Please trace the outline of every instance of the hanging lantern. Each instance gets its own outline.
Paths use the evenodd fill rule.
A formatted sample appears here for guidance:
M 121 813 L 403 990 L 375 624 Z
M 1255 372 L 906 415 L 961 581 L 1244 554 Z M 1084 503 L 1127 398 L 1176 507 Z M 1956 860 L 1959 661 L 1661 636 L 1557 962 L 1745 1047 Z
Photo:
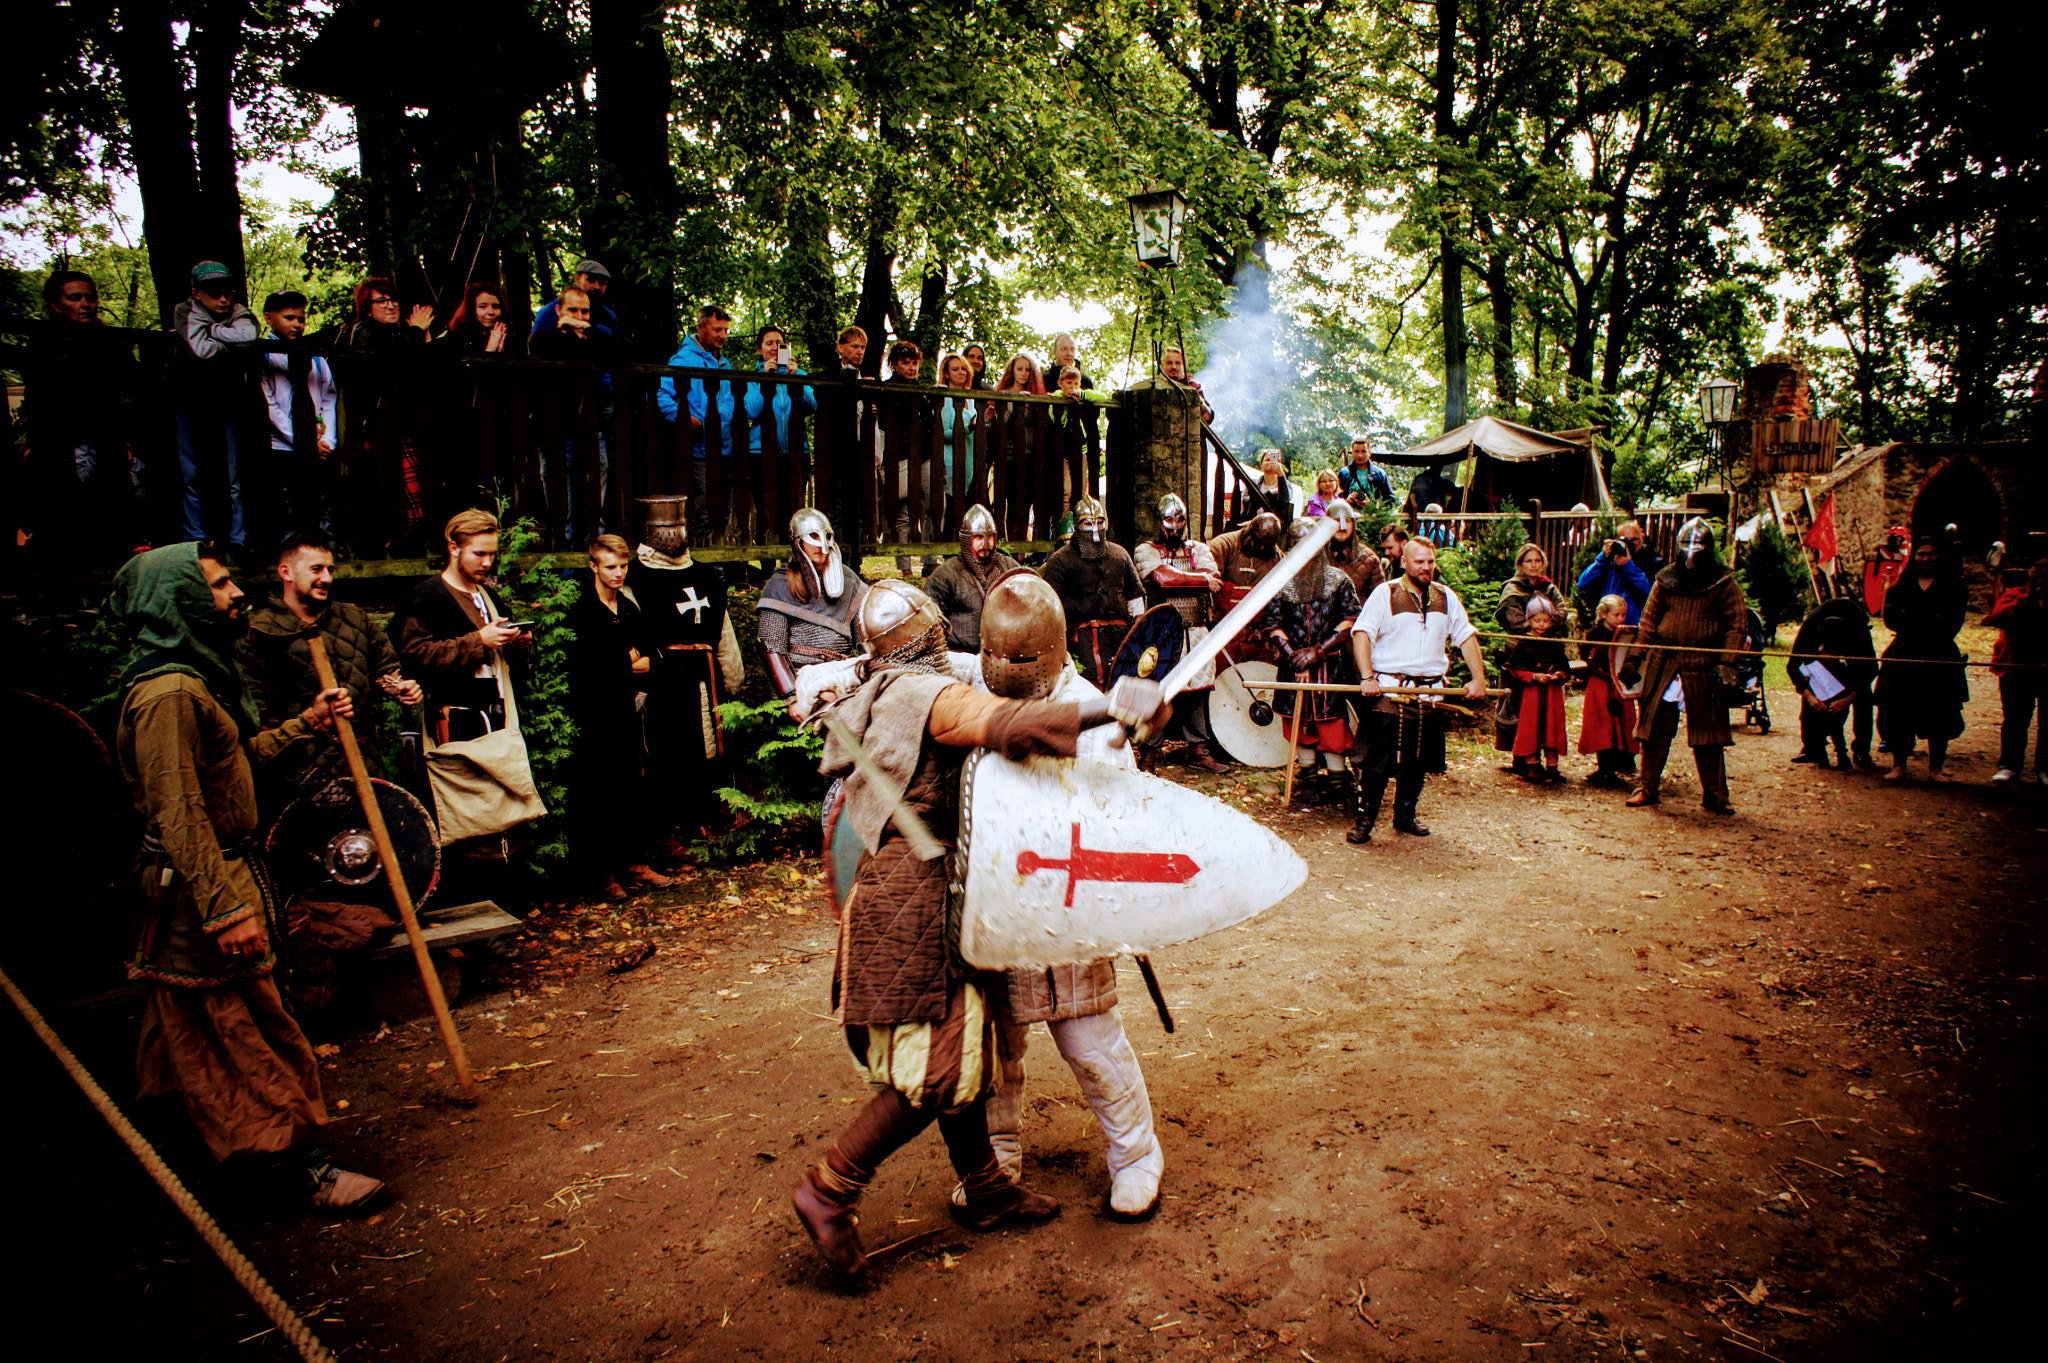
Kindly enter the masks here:
M 1153 186 L 1145 191 L 1129 197 L 1136 257 L 1141 263 L 1154 268 L 1177 266 L 1181 263 L 1181 233 L 1188 205 L 1178 191 L 1168 186 Z

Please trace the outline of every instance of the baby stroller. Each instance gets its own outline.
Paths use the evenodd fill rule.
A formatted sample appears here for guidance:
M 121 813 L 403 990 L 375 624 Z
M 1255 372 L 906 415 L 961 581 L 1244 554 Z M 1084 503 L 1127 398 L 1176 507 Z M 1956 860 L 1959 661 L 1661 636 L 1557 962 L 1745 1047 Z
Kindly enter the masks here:
M 1759 734 L 1768 734 L 1772 728 L 1764 682 L 1765 660 L 1762 652 L 1769 638 L 1763 619 L 1754 608 L 1745 612 L 1744 651 L 1734 666 L 1740 691 L 1740 702 L 1745 708 L 1745 724 L 1755 726 Z

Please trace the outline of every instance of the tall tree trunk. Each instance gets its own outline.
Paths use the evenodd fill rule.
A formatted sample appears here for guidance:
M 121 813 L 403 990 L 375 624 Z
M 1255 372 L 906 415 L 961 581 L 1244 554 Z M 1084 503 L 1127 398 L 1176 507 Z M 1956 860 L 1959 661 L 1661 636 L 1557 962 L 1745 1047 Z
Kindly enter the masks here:
M 1509 277 L 1507 255 L 1503 250 L 1488 254 L 1485 272 L 1492 320 L 1491 350 L 1495 393 L 1493 410 L 1512 419 L 1520 419 L 1518 380 L 1515 366 L 1516 354 L 1513 286 Z
M 143 233 L 158 301 L 160 325 L 170 327 L 172 308 L 190 294 L 189 271 L 200 255 L 198 174 L 192 142 L 190 106 L 177 63 L 169 9 L 165 0 L 125 0 L 120 8 L 114 34 L 123 102 L 129 111 L 130 151 L 143 203 Z
M 1464 424 L 1467 404 L 1467 335 L 1464 314 L 1463 256 L 1448 224 L 1439 231 L 1440 318 L 1445 379 L 1445 430 Z M 1437 0 L 1437 47 L 1434 78 L 1433 130 L 1440 148 L 1460 143 L 1456 115 L 1458 0 Z M 1440 151 L 1437 164 L 1438 212 L 1448 218 L 1446 198 L 1455 192 L 1446 177 L 1448 159 Z
M 917 316 L 914 329 L 914 337 L 927 362 L 933 366 L 933 383 L 943 384 L 945 376 L 936 372 L 936 363 L 942 338 L 948 293 L 948 273 L 943 263 L 927 265 L 921 283 Z
M 248 0 L 211 0 L 200 11 L 193 30 L 195 142 L 199 196 L 198 232 L 203 253 L 228 265 L 240 282 L 245 272 L 241 212 L 232 112 L 232 88 Z M 250 298 L 250 307 L 260 307 L 261 299 Z
M 830 208 L 814 176 L 800 160 L 810 150 L 818 119 L 814 106 L 790 96 L 787 101 L 804 150 L 793 161 L 785 226 L 789 250 L 786 262 L 791 271 L 790 302 L 803 335 L 812 372 L 837 372 L 835 346 L 840 325 L 837 313 L 837 279 L 830 237 Z
M 676 277 L 673 250 L 677 217 L 674 178 L 669 159 L 668 118 L 673 101 L 673 80 L 664 31 L 667 6 L 662 0 L 589 0 L 591 42 L 596 81 L 595 136 L 598 159 L 598 192 L 586 229 L 586 247 L 612 271 L 621 316 L 635 350 L 668 355 L 677 343 Z
M 896 254 L 893 244 L 900 218 L 902 177 L 897 157 L 901 138 L 886 113 L 880 123 L 883 163 L 874 180 L 870 193 L 863 272 L 855 319 L 869 339 L 862 371 L 872 377 L 881 373 L 887 319 L 893 308 L 893 276 Z

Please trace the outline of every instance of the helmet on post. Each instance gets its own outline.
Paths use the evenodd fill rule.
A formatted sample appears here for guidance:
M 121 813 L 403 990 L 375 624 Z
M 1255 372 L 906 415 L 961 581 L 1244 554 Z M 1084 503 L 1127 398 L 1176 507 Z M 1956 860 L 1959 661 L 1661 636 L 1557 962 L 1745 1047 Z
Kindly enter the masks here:
M 1050 695 L 1067 663 L 1067 632 L 1064 611 L 1056 591 L 1039 576 L 1022 569 L 1005 574 L 989 589 L 981 620 L 980 670 L 991 694 L 1012 699 L 1042 699 Z
M 833 527 L 823 512 L 811 507 L 802 507 L 792 515 L 789 525 L 790 539 L 796 552 L 794 557 L 807 579 L 812 590 L 836 601 L 846 590 L 845 574 Z
M 1188 522 L 1188 512 L 1186 504 L 1178 494 L 1168 493 L 1158 499 L 1155 510 L 1159 541 L 1170 548 L 1178 548 L 1185 538 Z
M 906 582 L 890 579 L 875 583 L 864 598 L 859 611 L 859 632 L 869 657 L 877 661 L 899 662 L 923 656 L 928 651 L 943 651 L 945 623 L 937 607 L 922 590 Z
M 962 555 L 972 566 L 981 567 L 993 562 L 1000 533 L 993 515 L 985 505 L 978 503 L 969 507 L 960 520 L 958 534 Z M 976 536 L 988 536 L 987 553 L 977 553 L 973 543 Z

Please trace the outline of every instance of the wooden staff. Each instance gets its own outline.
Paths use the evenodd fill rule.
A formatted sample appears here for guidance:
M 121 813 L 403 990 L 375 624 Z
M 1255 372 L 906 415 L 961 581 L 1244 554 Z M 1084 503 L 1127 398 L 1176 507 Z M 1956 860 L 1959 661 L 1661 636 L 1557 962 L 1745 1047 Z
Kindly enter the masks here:
M 397 856 L 370 778 L 349 720 L 337 714 L 332 717 L 337 737 L 341 745 L 388 884 L 405 929 L 463 1097 L 472 1103 L 479 1098 L 478 1089 L 419 925 L 412 898 L 399 867 Z M 337 683 L 321 638 L 316 634 L 308 636 L 309 651 L 322 693 L 337 689 Z
M 1270 682 L 1245 679 L 1240 682 L 1248 691 L 1267 691 L 1322 692 L 1357 696 L 1361 694 L 1356 683 L 1337 685 L 1326 684 Z M 1467 693 L 1463 687 L 1382 687 L 1377 694 L 1393 696 L 1432 696 L 1465 697 Z M 1509 694 L 1506 688 L 1488 688 L 1484 694 L 1489 697 L 1499 697 Z

